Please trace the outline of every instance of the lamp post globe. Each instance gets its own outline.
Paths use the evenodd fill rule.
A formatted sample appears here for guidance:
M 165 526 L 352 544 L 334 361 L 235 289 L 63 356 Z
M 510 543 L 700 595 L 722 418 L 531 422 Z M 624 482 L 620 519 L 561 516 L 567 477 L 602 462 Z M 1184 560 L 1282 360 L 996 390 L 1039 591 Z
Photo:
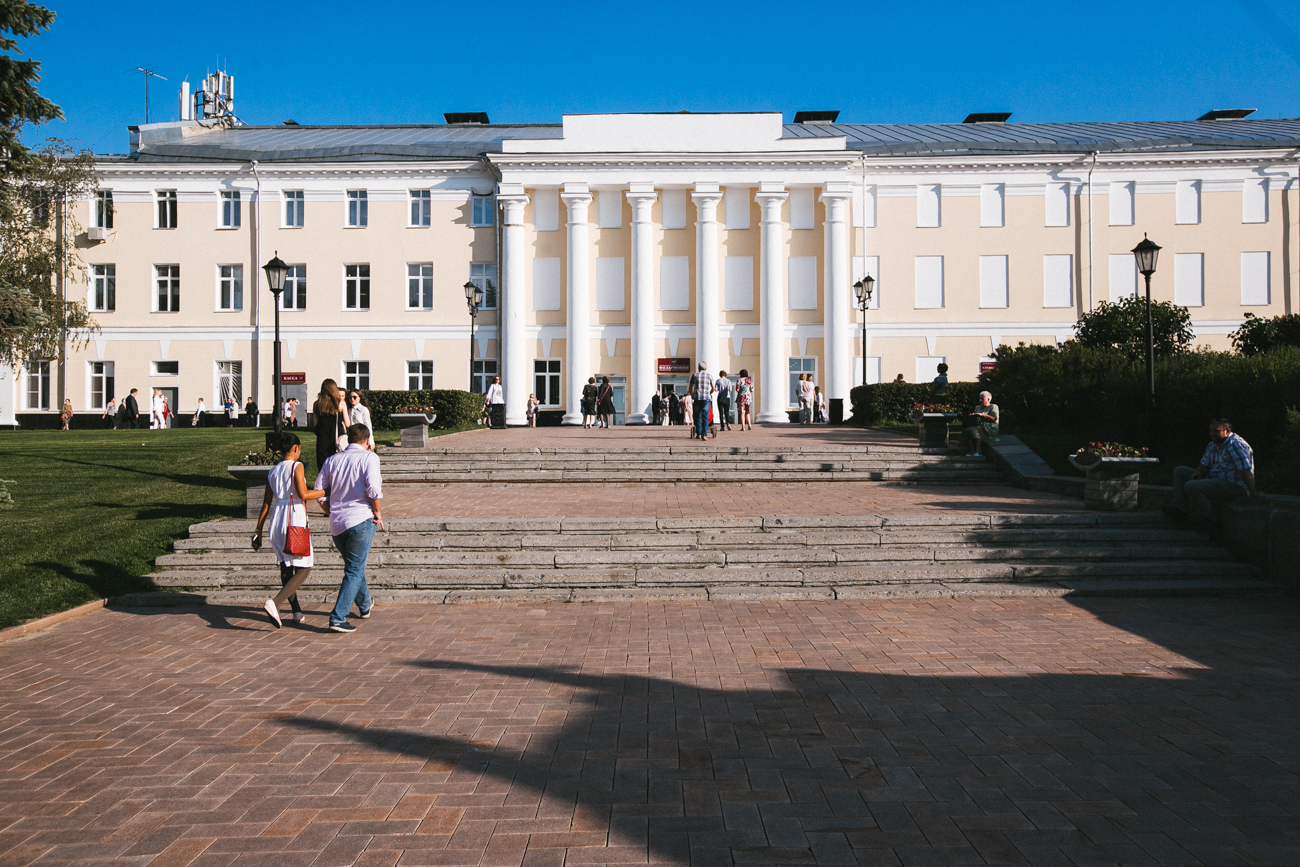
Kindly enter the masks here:
M 1144 232 L 1144 239 L 1131 251 L 1135 257 L 1138 271 L 1143 275 L 1145 283 L 1146 317 L 1145 348 L 1146 374 L 1146 409 L 1149 417 L 1155 410 L 1154 342 L 1153 321 L 1151 307 L 1151 277 L 1155 273 L 1158 254 L 1162 248 L 1150 240 Z
M 862 313 L 862 385 L 867 384 L 867 355 L 866 332 L 866 314 L 872 299 L 875 280 L 872 276 L 866 275 L 853 285 L 858 301 L 858 306 Z
M 283 418 L 281 390 L 282 386 L 280 324 L 280 298 L 288 271 L 288 265 L 278 257 L 277 250 L 272 259 L 263 266 L 274 301 L 273 385 L 274 405 L 273 409 L 274 423 L 274 431 L 278 438 L 283 429 Z
M 469 391 L 473 394 L 475 349 L 474 343 L 475 339 L 475 326 L 477 313 L 482 304 L 484 292 L 482 288 L 472 280 L 466 282 L 463 287 L 471 320 L 470 360 Z

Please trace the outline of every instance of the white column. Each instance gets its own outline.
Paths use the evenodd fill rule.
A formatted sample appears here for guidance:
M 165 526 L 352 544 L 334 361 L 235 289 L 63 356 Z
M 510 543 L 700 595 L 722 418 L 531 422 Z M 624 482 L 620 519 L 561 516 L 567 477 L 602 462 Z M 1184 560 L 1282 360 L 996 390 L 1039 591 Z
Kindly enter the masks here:
M 17 389 L 16 384 L 19 377 L 16 370 L 0 362 L 0 426 L 16 426 Z
M 657 197 L 652 185 L 648 183 L 632 183 L 626 196 L 632 207 L 632 271 L 631 360 L 626 424 L 649 424 L 652 419 L 650 404 L 657 385 L 654 327 L 653 234 L 652 207 Z
M 503 268 L 500 304 L 500 333 L 502 364 L 502 380 L 506 405 L 506 424 L 511 425 L 526 425 L 527 396 L 530 392 L 526 328 L 526 250 L 524 220 L 524 210 L 528 200 L 522 184 L 498 184 L 497 200 L 503 208 Z
M 828 400 L 839 398 L 845 400 L 845 413 L 849 410 L 848 402 L 852 385 L 851 278 L 848 242 L 849 235 L 848 210 L 853 191 L 848 183 L 832 182 L 826 184 L 820 197 L 825 206 L 826 216 L 824 231 L 824 350 L 826 369 L 822 385 Z
M 707 364 L 709 372 L 716 377 L 721 367 L 720 334 L 719 243 L 717 209 L 722 195 L 718 184 L 697 183 L 691 197 L 697 206 L 696 293 L 696 310 L 697 314 L 696 345 L 697 360 Z
M 566 411 L 561 422 L 568 425 L 582 424 L 581 396 L 587 379 L 592 373 L 590 365 L 590 344 L 589 207 L 593 199 L 586 183 L 567 183 L 560 194 L 567 208 L 567 311 L 566 315 L 567 377 Z
M 782 207 L 788 196 L 782 184 L 765 182 L 760 185 L 756 198 L 761 208 L 760 321 L 761 346 L 760 377 L 757 386 L 758 406 L 757 421 L 765 423 L 788 423 L 787 407 L 788 369 L 785 339 L 785 273 L 784 224 L 782 220 Z

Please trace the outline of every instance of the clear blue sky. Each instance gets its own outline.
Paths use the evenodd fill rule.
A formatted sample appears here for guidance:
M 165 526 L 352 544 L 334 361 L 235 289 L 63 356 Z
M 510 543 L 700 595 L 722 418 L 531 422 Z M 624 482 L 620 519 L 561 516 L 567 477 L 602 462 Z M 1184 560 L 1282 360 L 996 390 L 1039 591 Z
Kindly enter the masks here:
M 441 123 L 443 111 L 487 111 L 494 122 L 558 122 L 563 113 L 634 111 L 783 111 L 788 119 L 798 109 L 839 109 L 841 122 L 956 122 L 972 111 L 1014 111 L 1013 122 L 1192 119 L 1212 108 L 1257 107 L 1256 117 L 1300 117 L 1300 3 L 1271 0 L 1045 3 L 699 2 L 594 3 L 436 2 L 108 2 L 101 0 L 49 0 L 58 17 L 50 33 L 24 41 L 23 49 L 43 64 L 41 92 L 62 106 L 67 119 L 26 132 L 28 144 L 54 134 L 107 154 L 127 151 L 127 126 L 144 120 L 143 85 L 135 66 L 150 66 L 169 79 L 151 88 L 152 120 L 175 120 L 179 81 L 197 82 L 220 63 L 236 78 L 236 113 L 248 124 L 275 124 L 289 117 L 303 124 Z

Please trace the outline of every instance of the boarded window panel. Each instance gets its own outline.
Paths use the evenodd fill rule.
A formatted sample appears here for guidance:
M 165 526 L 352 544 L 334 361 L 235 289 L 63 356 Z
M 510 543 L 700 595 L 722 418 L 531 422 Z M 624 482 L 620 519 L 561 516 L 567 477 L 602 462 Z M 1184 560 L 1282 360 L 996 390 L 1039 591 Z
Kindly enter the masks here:
M 941 223 L 941 185 L 934 184 L 930 185 L 918 185 L 916 189 L 917 221 L 917 227 L 939 227 Z
M 1185 307 L 1197 307 L 1204 306 L 1203 266 L 1203 253 L 1179 254 L 1174 255 L 1174 304 Z
M 1045 225 L 1051 227 L 1062 227 L 1070 225 L 1069 202 L 1069 184 L 1052 182 L 1045 186 Z
M 596 262 L 596 310 L 622 311 L 625 306 L 625 262 L 624 257 L 597 257 Z
M 851 282 L 855 284 L 865 276 L 870 275 L 874 281 L 872 297 L 868 309 L 876 310 L 880 308 L 881 287 L 879 271 L 879 257 L 875 256 L 864 257 L 860 256 L 853 256 L 851 263 L 852 277 Z M 853 298 L 853 304 L 857 304 L 856 289 Z
M 1176 188 L 1176 224 L 1199 224 L 1201 220 L 1201 181 L 1197 180 L 1178 181 Z
M 557 188 L 537 189 L 533 191 L 533 205 L 534 227 L 535 231 L 557 231 L 559 227 L 559 197 Z
M 1117 226 L 1124 225 L 1133 225 L 1135 218 L 1135 182 L 1112 182 L 1109 187 L 1109 224 Z
M 728 186 L 724 192 L 724 203 L 725 229 L 750 229 L 750 189 L 746 187 Z
M 1004 227 L 1004 208 L 1005 186 L 1001 184 L 983 184 L 981 188 L 980 196 L 981 222 L 981 227 Z
M 979 256 L 980 302 L 980 308 L 1007 308 L 1009 304 L 1008 281 L 1008 256 Z
M 1109 302 L 1114 303 L 1123 299 L 1137 296 L 1138 276 L 1136 260 L 1132 253 L 1124 254 L 1110 254 L 1109 259 Z
M 597 199 L 597 228 L 621 228 L 622 224 L 623 204 L 623 192 L 619 190 L 599 190 L 596 195 Z
M 725 310 L 752 310 L 754 298 L 754 280 L 753 257 L 743 256 L 724 256 L 723 268 L 724 286 L 723 298 Z
M 919 309 L 944 308 L 943 256 L 917 256 L 915 260 L 915 307 Z
M 946 362 L 946 356 L 915 356 L 916 363 L 915 367 L 916 375 L 915 383 L 931 383 L 938 375 L 938 365 Z
M 1244 181 L 1242 204 L 1243 208 L 1242 221 L 1246 223 L 1267 223 L 1269 218 L 1268 213 L 1267 178 L 1249 178 Z
M 686 229 L 686 190 L 662 190 L 661 195 L 661 224 L 663 229 Z
M 854 199 L 854 227 L 876 227 L 876 211 L 877 189 L 876 185 L 868 185 L 857 189 Z
M 661 257 L 660 262 L 660 310 L 689 310 L 689 257 Z
M 795 230 L 814 229 L 814 189 L 806 187 L 797 187 L 791 189 L 789 196 L 789 208 L 790 228 Z
M 852 373 L 854 386 L 865 384 L 880 384 L 881 377 L 882 360 L 880 356 L 868 356 L 866 360 L 866 380 L 863 382 L 863 360 L 861 355 L 856 355 L 853 360 L 853 368 Z
M 1073 282 L 1072 255 L 1044 255 L 1043 260 L 1043 307 L 1048 308 L 1065 308 L 1074 306 L 1073 291 Z
M 1248 252 L 1241 254 L 1241 305 L 1248 306 L 1268 305 L 1270 301 L 1270 275 L 1269 271 L 1270 257 L 1269 252 Z
M 817 257 L 794 257 L 788 258 L 788 280 L 787 293 L 789 310 L 817 310 Z
M 532 263 L 533 293 L 533 310 L 561 310 L 560 258 L 535 258 Z

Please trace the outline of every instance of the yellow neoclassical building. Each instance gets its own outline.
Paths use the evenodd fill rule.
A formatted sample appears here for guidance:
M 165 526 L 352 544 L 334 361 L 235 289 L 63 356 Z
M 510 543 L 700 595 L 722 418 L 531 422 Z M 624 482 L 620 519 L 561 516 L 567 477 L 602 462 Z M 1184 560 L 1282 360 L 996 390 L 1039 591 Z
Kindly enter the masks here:
M 253 398 L 271 411 L 273 301 L 260 266 L 277 254 L 290 268 L 279 315 L 287 393 L 314 392 L 322 379 L 379 389 L 482 387 L 487 376 L 503 376 L 509 424 L 522 424 L 529 392 L 568 423 L 578 422 L 580 388 L 592 374 L 611 377 L 621 422 L 644 424 L 654 392 L 683 386 L 697 363 L 754 377 L 758 419 L 782 423 L 794 403 L 792 380 L 808 372 L 834 401 L 864 379 L 928 380 L 945 360 L 955 379 L 973 379 L 999 343 L 1063 341 L 1090 307 L 1140 290 L 1131 248 L 1146 235 L 1162 246 L 1152 297 L 1189 307 L 1198 342 L 1221 349 L 1247 312 L 1265 316 L 1296 312 L 1300 120 L 1215 119 L 1180 122 L 1045 124 L 850 124 L 812 120 L 785 125 L 778 113 L 684 114 L 565 115 L 560 124 L 500 125 L 473 123 L 383 127 L 234 126 L 216 120 L 132 126 L 129 155 L 97 157 L 100 191 L 76 206 L 86 281 L 67 290 L 84 295 L 100 328 L 83 351 L 0 371 L 0 426 L 58 410 L 65 395 L 79 413 L 100 410 L 109 397 L 160 387 L 180 412 Z M 866 273 L 877 281 L 864 332 L 852 285 Z M 471 344 L 465 283 L 485 290 Z

